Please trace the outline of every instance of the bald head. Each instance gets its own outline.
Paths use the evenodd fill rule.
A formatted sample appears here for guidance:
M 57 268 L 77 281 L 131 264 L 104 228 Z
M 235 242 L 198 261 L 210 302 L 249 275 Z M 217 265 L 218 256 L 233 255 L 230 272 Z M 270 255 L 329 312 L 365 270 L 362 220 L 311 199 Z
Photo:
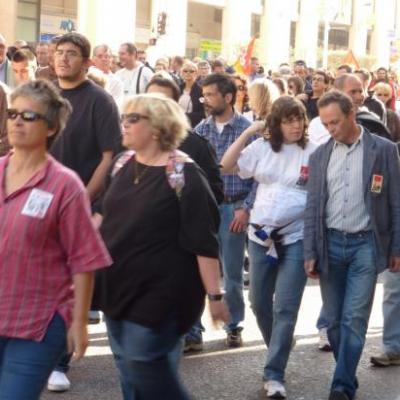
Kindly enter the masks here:
M 365 98 L 365 93 L 362 81 L 360 79 L 357 75 L 351 74 L 346 73 L 341 75 L 335 79 L 334 83 L 334 87 L 340 91 L 348 95 L 352 100 L 354 107 L 356 111 L 363 105 Z

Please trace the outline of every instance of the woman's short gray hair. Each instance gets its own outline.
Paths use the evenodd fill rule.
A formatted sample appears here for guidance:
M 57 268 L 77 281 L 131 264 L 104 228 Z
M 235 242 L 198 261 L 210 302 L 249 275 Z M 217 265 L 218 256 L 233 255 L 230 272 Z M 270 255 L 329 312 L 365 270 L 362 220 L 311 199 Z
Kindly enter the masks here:
M 51 144 L 57 135 L 62 132 L 65 127 L 72 110 L 72 108 L 68 100 L 67 100 L 62 97 L 57 89 L 50 81 L 40 79 L 38 80 L 20 84 L 11 94 L 10 99 L 12 103 L 17 97 L 25 97 L 33 100 L 44 106 L 46 111 L 44 113 L 50 129 L 56 129 L 55 135 L 51 136 L 48 141 L 48 148 Z

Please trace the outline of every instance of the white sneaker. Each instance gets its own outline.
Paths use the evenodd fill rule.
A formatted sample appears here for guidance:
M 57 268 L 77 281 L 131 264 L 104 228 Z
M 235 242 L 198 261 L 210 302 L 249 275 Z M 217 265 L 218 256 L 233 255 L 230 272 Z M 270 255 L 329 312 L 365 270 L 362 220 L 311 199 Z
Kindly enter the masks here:
M 267 392 L 267 397 L 275 399 L 282 399 L 286 398 L 286 392 L 285 388 L 281 382 L 274 380 L 269 380 L 264 384 L 264 388 Z
M 322 351 L 328 352 L 332 350 L 328 338 L 327 333 L 327 329 L 325 328 L 323 328 L 319 330 L 319 339 L 318 348 L 321 352 Z
M 47 385 L 47 389 L 50 391 L 57 392 L 62 392 L 66 391 L 70 389 L 71 384 L 65 373 L 57 371 L 53 371 L 48 379 Z

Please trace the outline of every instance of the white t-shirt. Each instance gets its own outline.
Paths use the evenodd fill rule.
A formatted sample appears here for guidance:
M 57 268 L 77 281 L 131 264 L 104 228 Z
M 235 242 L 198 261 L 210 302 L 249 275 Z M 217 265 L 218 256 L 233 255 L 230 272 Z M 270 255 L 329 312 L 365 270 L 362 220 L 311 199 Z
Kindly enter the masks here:
M 124 90 L 122 82 L 111 72 L 107 74 L 106 73 L 107 79 L 105 89 L 114 99 L 119 109 L 121 109 L 122 104 L 124 95 Z
M 309 140 L 318 146 L 327 142 L 331 137 L 330 133 L 329 132 L 322 123 L 320 119 L 320 117 L 315 117 L 310 121 L 308 129 Z
M 215 124 L 218 132 L 220 134 L 222 133 L 225 126 L 226 124 L 227 126 L 228 122 L 223 122 L 225 123 L 216 122 L 215 120 Z
M 184 91 L 180 97 L 178 102 L 181 107 L 185 113 L 191 113 L 193 110 L 193 106 L 192 101 L 190 96 L 190 92 Z
M 135 69 L 129 70 L 124 68 L 116 72 L 115 75 L 123 84 L 124 96 L 134 95 L 139 93 L 136 94 L 137 81 L 140 68 L 144 65 L 139 62 Z M 142 69 L 140 80 L 139 89 L 140 93 L 144 93 L 147 85 L 151 79 L 154 74 L 148 67 L 144 66 Z
M 255 201 L 250 216 L 250 223 L 262 225 L 262 219 L 265 208 L 262 201 L 268 196 L 268 192 L 275 190 L 277 186 L 290 188 L 306 192 L 305 186 L 308 179 L 308 167 L 309 157 L 316 148 L 315 144 L 308 142 L 304 150 L 296 144 L 283 144 L 280 152 L 274 152 L 271 147 L 270 142 L 262 138 L 259 138 L 246 147 L 242 152 L 237 163 L 239 170 L 238 174 L 241 179 L 254 178 L 259 184 Z M 297 232 L 285 235 L 284 243 L 287 244 L 293 243 L 303 238 L 303 223 L 301 223 Z M 249 232 L 249 238 L 258 243 L 264 245 L 264 243 L 256 237 L 254 233 L 255 229 L 250 225 Z

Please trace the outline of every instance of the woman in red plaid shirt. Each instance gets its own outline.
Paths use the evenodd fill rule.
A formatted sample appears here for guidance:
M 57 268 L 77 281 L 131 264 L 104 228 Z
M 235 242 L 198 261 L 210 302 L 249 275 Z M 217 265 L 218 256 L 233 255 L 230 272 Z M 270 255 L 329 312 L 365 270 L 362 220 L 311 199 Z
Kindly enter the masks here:
M 88 198 L 84 187 L 76 174 L 63 166 L 47 154 L 47 148 L 64 126 L 69 116 L 71 107 L 67 101 L 61 98 L 54 86 L 46 81 L 35 81 L 20 86 L 12 93 L 10 107 L 7 111 L 7 129 L 9 142 L 14 150 L 0 160 L 0 277 L 0 400 L 22 399 L 27 400 L 38 399 L 50 373 L 67 347 L 79 359 L 84 355 L 88 340 L 86 323 L 93 287 L 93 271 L 111 264 L 111 259 L 99 235 L 92 224 Z

